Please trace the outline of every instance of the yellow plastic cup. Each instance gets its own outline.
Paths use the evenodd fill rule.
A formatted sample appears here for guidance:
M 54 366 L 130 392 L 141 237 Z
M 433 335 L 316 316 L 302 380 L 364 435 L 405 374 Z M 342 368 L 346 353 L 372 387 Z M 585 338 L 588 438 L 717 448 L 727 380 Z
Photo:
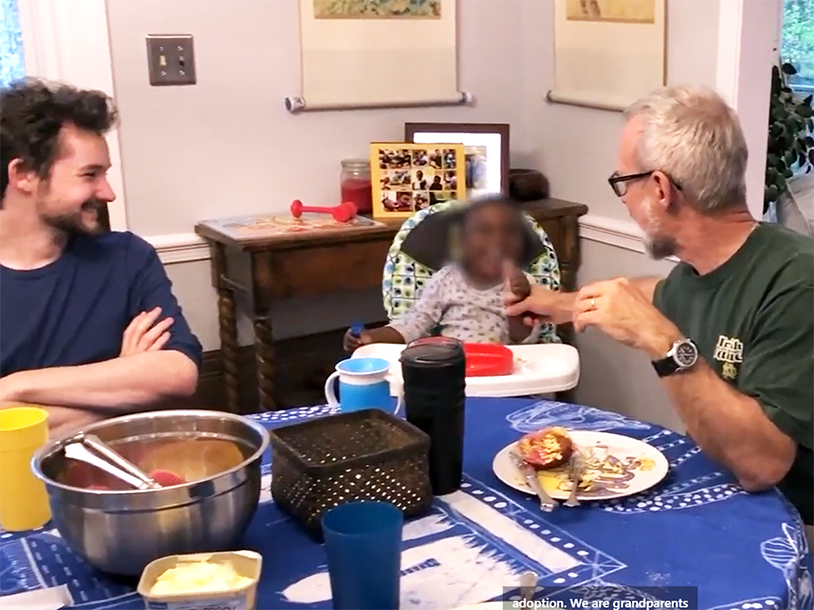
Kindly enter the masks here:
M 48 411 L 31 405 L 0 409 L 0 524 L 6 531 L 22 531 L 34 529 L 45 525 L 51 517 L 47 494 L 44 484 L 32 474 L 31 461 L 34 453 L 48 441 Z

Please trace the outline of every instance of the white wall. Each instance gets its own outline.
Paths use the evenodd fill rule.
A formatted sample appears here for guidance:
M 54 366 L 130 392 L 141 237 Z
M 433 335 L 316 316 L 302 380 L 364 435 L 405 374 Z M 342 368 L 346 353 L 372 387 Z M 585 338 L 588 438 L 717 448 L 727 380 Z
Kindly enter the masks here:
M 623 206 L 607 186 L 606 178 L 615 168 L 616 142 L 622 120 L 618 113 L 545 103 L 545 94 L 553 81 L 553 0 L 459 0 L 460 88 L 475 95 L 478 107 L 337 112 L 291 116 L 283 109 L 283 98 L 298 91 L 297 0 L 207 0 L 204 12 L 200 0 L 107 0 L 116 95 L 124 119 L 120 132 L 130 228 L 160 245 L 176 290 L 193 327 L 208 350 L 218 348 L 215 294 L 210 285 L 207 253 L 190 234 L 196 221 L 206 218 L 285 210 L 292 199 L 331 203 L 338 195 L 339 160 L 365 154 L 369 140 L 401 137 L 404 121 L 509 122 L 512 126 L 512 166 L 539 168 L 548 176 L 554 196 L 587 204 L 591 211 L 583 227 L 582 282 L 616 276 L 669 272 L 672 263 L 649 261 Z M 579 338 L 584 371 L 577 395 L 580 400 L 680 428 L 648 362 L 635 353 L 591 332 Z M 719 80 L 720 32 L 740 27 L 738 20 L 721 22 L 718 15 L 733 4 L 775 3 L 779 0 L 669 0 L 668 5 L 668 79 L 670 83 L 693 82 L 716 86 Z M 273 319 L 276 335 L 289 336 L 344 326 L 356 318 L 375 319 L 382 314 L 377 291 L 364 295 L 337 297 L 327 314 L 323 303 L 313 300 L 282 304 Z M 154 88 L 148 85 L 144 36 L 151 33 L 193 33 L 199 84 L 193 87 Z M 753 21 L 750 30 L 757 47 L 750 55 L 762 57 L 766 28 L 777 26 Z M 764 127 L 756 120 L 760 108 L 751 110 L 748 134 L 757 142 Z M 756 63 L 739 55 L 722 59 L 730 64 Z M 758 96 L 769 76 L 754 77 Z M 745 100 L 750 89 L 742 83 L 736 95 Z M 246 320 L 242 321 L 243 341 L 250 341 Z
M 293 117 L 283 108 L 284 97 L 299 94 L 300 76 L 297 0 L 186 0 L 108 0 L 108 8 L 116 94 L 124 118 L 121 130 L 130 228 L 144 235 L 189 232 L 197 220 L 227 215 L 285 210 L 296 197 L 317 204 L 331 204 L 338 199 L 340 159 L 366 155 L 372 139 L 402 139 L 404 122 L 417 120 L 510 122 L 518 145 L 524 146 L 523 107 L 516 103 L 522 96 L 523 43 L 517 33 L 522 30 L 525 2 L 514 0 L 464 0 L 460 12 L 460 88 L 477 96 L 477 109 L 448 108 L 307 113 Z M 199 84 L 191 87 L 150 87 L 148 80 L 144 36 L 149 33 L 193 33 Z
M 526 2 L 517 0 L 464 0 L 459 12 L 460 88 L 477 96 L 477 107 L 315 113 L 292 116 L 284 110 L 283 99 L 297 93 L 300 81 L 297 0 L 207 0 L 205 12 L 198 0 L 111 0 L 107 1 L 116 95 L 122 114 L 121 139 L 130 229 L 155 241 L 167 243 L 183 243 L 196 221 L 207 218 L 286 210 L 293 199 L 329 205 L 338 199 L 340 159 L 365 156 L 372 139 L 402 139 L 405 121 L 510 122 L 516 147 L 527 150 L 524 108 L 518 102 L 523 96 L 523 40 L 517 33 L 522 31 Z M 382 319 L 380 299 L 374 290 L 365 298 L 340 298 L 327 316 L 322 302 L 313 299 L 283 306 L 274 318 L 275 335 L 284 337 L 348 325 L 354 318 Z M 199 84 L 193 87 L 149 87 L 144 36 L 151 33 L 193 33 Z M 193 327 L 208 350 L 218 348 L 215 301 L 206 262 L 169 267 Z M 205 248 L 186 248 L 180 258 L 207 256 Z

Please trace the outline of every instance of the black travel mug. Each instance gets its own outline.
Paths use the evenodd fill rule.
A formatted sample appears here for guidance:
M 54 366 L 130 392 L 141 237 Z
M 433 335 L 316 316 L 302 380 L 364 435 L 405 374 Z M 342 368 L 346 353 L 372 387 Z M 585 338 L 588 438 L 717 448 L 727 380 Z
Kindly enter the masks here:
M 465 355 L 462 343 L 454 339 L 441 337 L 416 340 L 402 351 L 400 359 L 404 384 L 404 404 L 407 420 L 430 436 L 429 473 L 434 495 L 443 495 L 459 490 L 462 480 L 465 406 Z

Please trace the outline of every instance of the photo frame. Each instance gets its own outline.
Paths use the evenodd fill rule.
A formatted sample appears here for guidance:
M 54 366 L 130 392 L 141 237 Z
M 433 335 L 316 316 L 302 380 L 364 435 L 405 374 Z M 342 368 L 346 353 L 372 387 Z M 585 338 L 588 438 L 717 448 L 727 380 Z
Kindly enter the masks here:
M 462 201 L 466 199 L 466 190 L 463 186 L 466 180 L 465 149 L 462 144 L 452 143 L 419 144 L 404 142 L 371 142 L 370 153 L 371 176 L 373 195 L 373 218 L 408 218 L 415 213 L 436 203 L 455 200 Z
M 509 194 L 510 144 L 510 124 L 494 123 L 405 123 L 405 141 L 421 144 L 432 144 L 446 142 L 456 142 L 462 144 L 465 148 L 467 172 L 466 171 L 467 198 L 483 195 L 500 193 Z

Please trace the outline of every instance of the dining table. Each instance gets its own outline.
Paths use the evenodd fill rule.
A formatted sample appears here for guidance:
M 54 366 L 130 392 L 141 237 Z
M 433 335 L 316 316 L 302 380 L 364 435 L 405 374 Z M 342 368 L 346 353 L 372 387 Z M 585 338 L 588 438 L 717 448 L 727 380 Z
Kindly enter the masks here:
M 677 607 L 710 610 L 804 610 L 814 607 L 812 559 L 798 511 L 776 490 L 747 494 L 732 474 L 710 460 L 688 436 L 654 424 L 591 407 L 537 398 L 468 398 L 465 405 L 464 470 L 460 490 L 435 498 L 428 512 L 405 521 L 403 532 L 400 589 L 400 608 L 449 610 L 492 600 L 517 600 L 521 574 L 533 571 L 538 577 L 535 599 L 581 598 L 589 604 L 578 607 L 637 608 Z M 493 459 L 500 450 L 527 433 L 549 426 L 618 434 L 641 440 L 662 452 L 669 466 L 666 476 L 650 489 L 626 497 L 582 502 L 573 508 L 561 504 L 551 512 L 541 512 L 538 498 L 501 482 L 493 470 Z M 237 548 L 258 551 L 263 557 L 262 575 L 257 590 L 257 610 L 331 608 L 331 591 L 325 549 L 276 505 L 271 495 L 271 451 L 264 459 L 260 505 Z M 33 531 L 14 533 L 0 531 L 0 596 L 64 584 L 77 610 L 122 610 L 145 608 L 133 581 L 101 574 L 68 548 L 52 525 Z M 334 414 L 337 409 L 322 405 L 248 415 L 271 429 Z M 660 600 L 688 596 L 684 603 L 670 606 L 658 605 Z M 608 600 L 592 607 L 591 600 Z

